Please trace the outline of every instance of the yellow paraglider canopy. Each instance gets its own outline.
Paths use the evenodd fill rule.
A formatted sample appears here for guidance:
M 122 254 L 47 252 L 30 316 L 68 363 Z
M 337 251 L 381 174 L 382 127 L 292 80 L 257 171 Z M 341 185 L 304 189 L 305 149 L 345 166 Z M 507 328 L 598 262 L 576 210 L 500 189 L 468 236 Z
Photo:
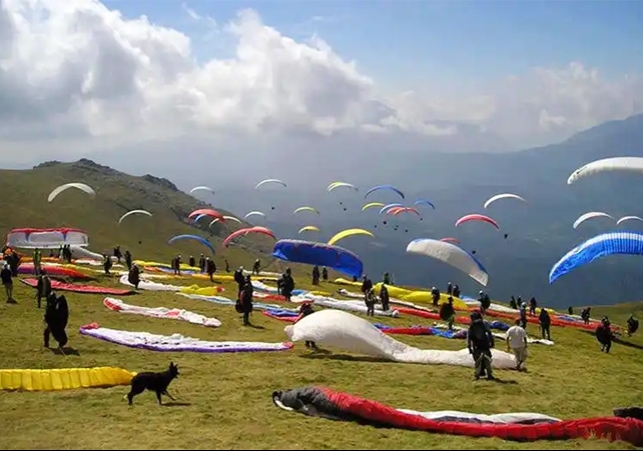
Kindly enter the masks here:
M 295 214 L 299 212 L 306 211 L 311 211 L 317 214 L 319 214 L 319 211 L 313 207 L 307 206 L 303 206 L 298 208 L 292 212 Z
M 362 207 L 362 211 L 364 211 L 369 208 L 376 207 L 380 207 L 380 208 L 385 206 L 385 204 L 380 202 L 371 202 L 366 204 Z
M 371 237 L 376 237 L 369 231 L 364 229 L 356 228 L 351 229 L 347 229 L 336 234 L 328 241 L 327 245 L 333 245 L 337 242 L 349 236 L 356 235 L 367 235 Z

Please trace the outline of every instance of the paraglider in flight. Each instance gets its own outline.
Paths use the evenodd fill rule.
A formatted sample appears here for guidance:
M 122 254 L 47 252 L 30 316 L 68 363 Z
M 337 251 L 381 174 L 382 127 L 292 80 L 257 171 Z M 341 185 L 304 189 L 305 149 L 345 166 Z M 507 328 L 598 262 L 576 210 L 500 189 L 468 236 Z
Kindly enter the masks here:
M 381 190 L 389 190 L 393 191 L 398 194 L 398 195 L 404 199 L 405 197 L 404 193 L 397 188 L 391 185 L 382 185 L 371 188 L 365 194 L 364 198 L 365 198 L 371 193 Z
M 496 221 L 487 216 L 478 214 L 470 214 L 462 217 L 456 221 L 455 226 L 457 227 L 462 224 L 473 220 L 486 222 L 492 225 L 499 230 L 499 226 Z
M 334 182 L 330 184 L 329 184 L 326 191 L 330 192 L 340 187 L 346 187 L 356 190 L 354 191 L 359 191 L 357 187 L 354 185 L 349 183 L 343 182 Z
M 226 220 L 230 220 L 239 223 L 242 221 L 237 218 L 232 216 L 225 215 L 222 217 Z M 210 227 L 220 220 L 217 218 L 216 218 L 209 224 L 209 228 Z M 196 221 L 200 218 L 198 218 L 194 221 Z
M 190 194 L 192 194 L 197 191 L 209 191 L 213 194 L 214 194 L 214 190 L 211 188 L 207 186 L 198 186 L 190 190 Z
M 300 234 L 306 231 L 315 231 L 320 232 L 320 230 L 318 227 L 310 225 L 309 225 L 301 228 L 298 232 Z
M 196 235 L 177 235 L 170 239 L 167 243 L 170 245 L 180 240 L 193 240 L 199 242 L 204 245 L 210 249 L 213 255 L 215 254 L 215 250 L 211 243 L 204 238 Z
M 618 225 L 624 221 L 633 220 L 643 221 L 643 218 L 642 218 L 638 216 L 624 216 L 619 219 L 616 224 Z
M 427 200 L 421 199 L 414 201 L 414 205 L 426 205 L 432 207 L 435 211 L 435 207 L 433 203 Z
M 276 179 L 267 179 L 258 183 L 255 187 L 255 189 L 256 189 L 265 184 L 270 183 L 274 183 L 279 184 L 285 187 L 287 187 L 287 186 L 283 181 Z
M 411 207 L 393 207 L 387 211 L 387 214 L 390 214 L 396 216 L 400 214 L 401 213 L 414 213 L 420 217 L 421 215 L 419 211 L 415 208 Z
M 82 183 L 68 183 L 59 186 L 52 191 L 51 192 L 48 197 L 48 203 L 52 202 L 59 194 L 66 190 L 71 188 L 75 188 L 80 190 L 88 194 L 93 197 L 96 195 L 95 191 L 91 187 L 86 184 Z
M 279 259 L 295 263 L 301 263 L 326 267 L 348 275 L 354 277 L 361 277 L 363 270 L 363 263 L 357 255 L 343 248 L 336 246 L 328 245 L 321 243 L 288 239 L 284 239 L 277 242 L 274 247 L 273 256 Z
M 587 220 L 592 218 L 599 217 L 606 217 L 611 219 L 615 219 L 612 216 L 606 213 L 602 212 L 589 212 L 582 215 L 574 222 L 573 227 L 575 229 L 582 223 Z
M 197 216 L 204 215 L 209 216 L 214 218 L 218 218 L 221 222 L 225 222 L 225 219 L 222 214 L 217 211 L 213 209 L 199 209 L 194 211 L 188 216 L 189 220 Z
M 307 206 L 302 206 L 304 207 L 300 207 L 295 210 L 294 210 L 293 214 L 295 214 L 304 211 L 310 211 L 315 213 L 319 215 L 319 211 L 315 208 Z
M 149 212 L 145 210 L 132 210 L 122 215 L 118 222 L 120 224 L 126 218 L 131 215 L 137 214 L 141 214 L 146 215 L 152 217 L 152 213 Z
M 396 207 L 404 207 L 404 205 L 399 203 L 392 203 L 387 205 L 386 205 L 380 209 L 379 213 L 381 214 L 388 211 L 390 209 Z
M 584 177 L 604 172 L 615 171 L 622 171 L 633 172 L 643 174 L 643 157 L 615 157 L 613 158 L 607 158 L 593 161 L 575 170 L 568 178 L 567 183 L 569 185 Z
M 365 204 L 362 208 L 362 211 L 364 211 L 370 208 L 375 207 L 384 207 L 385 205 L 384 203 L 378 202 L 373 202 Z
M 501 199 L 514 199 L 519 200 L 525 203 L 527 203 L 527 201 L 522 197 L 518 195 L 510 193 L 502 193 L 504 194 L 499 194 L 495 195 L 490 198 L 484 203 L 484 208 L 486 209 L 487 208 L 494 202 Z
M 264 227 L 252 227 L 240 229 L 232 233 L 224 239 L 223 243 L 222 243 L 224 247 L 228 247 L 230 242 L 237 237 L 246 235 L 249 233 L 260 233 L 269 236 L 274 239 L 276 239 L 272 231 Z
M 557 262 L 552 267 L 549 274 L 549 283 L 551 284 L 559 278 L 577 268 L 590 263 L 604 256 L 619 254 L 636 255 L 643 255 L 643 233 L 621 231 L 601 234 L 589 239 L 568 252 Z
M 266 217 L 266 216 L 263 212 L 257 211 L 251 211 L 244 216 L 245 219 L 247 219 L 252 216 L 259 216 Z
M 504 235 L 504 239 L 507 239 L 509 235 L 510 234 L 505 233 Z
M 455 245 L 448 242 L 432 239 L 420 238 L 412 241 L 407 245 L 406 252 L 424 255 L 442 261 L 463 272 L 482 285 L 486 286 L 488 282 L 488 274 L 486 270 L 478 260 L 466 251 Z
M 460 244 L 460 240 L 459 240 L 456 238 L 448 237 L 444 237 L 446 238 L 442 238 L 440 241 L 446 242 L 450 242 L 456 244 Z
M 200 214 L 194 218 L 193 221 L 194 223 L 198 223 L 199 220 L 203 218 L 209 216 L 204 214 Z
M 358 235 L 367 235 L 374 238 L 374 235 L 370 232 L 364 229 L 356 228 L 351 229 L 347 229 L 336 234 L 326 243 L 330 246 L 334 245 L 337 242 L 349 236 Z

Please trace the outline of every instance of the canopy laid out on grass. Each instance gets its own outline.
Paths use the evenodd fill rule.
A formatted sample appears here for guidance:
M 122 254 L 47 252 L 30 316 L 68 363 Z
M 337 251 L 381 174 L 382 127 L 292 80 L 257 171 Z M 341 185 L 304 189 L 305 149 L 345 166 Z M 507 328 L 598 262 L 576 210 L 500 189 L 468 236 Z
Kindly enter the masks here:
M 505 440 L 526 441 L 549 440 L 563 440 L 583 438 L 593 438 L 624 441 L 638 447 L 643 446 L 643 421 L 632 418 L 604 417 L 569 420 L 562 420 L 543 414 L 527 412 L 487 415 L 453 411 L 443 411 L 423 412 L 412 410 L 395 408 L 367 399 L 321 387 L 304 387 L 300 388 L 273 392 L 272 397 L 274 405 L 284 410 L 324 418 L 345 421 L 353 421 L 367 425 L 475 437 L 495 437 Z
M 117 344 L 133 348 L 170 352 L 180 352 L 223 353 L 284 351 L 292 348 L 292 343 L 243 342 L 227 341 L 206 341 L 177 334 L 173 334 L 168 336 L 153 334 L 145 332 L 135 332 L 106 328 L 95 323 L 82 326 L 79 330 L 81 334 Z

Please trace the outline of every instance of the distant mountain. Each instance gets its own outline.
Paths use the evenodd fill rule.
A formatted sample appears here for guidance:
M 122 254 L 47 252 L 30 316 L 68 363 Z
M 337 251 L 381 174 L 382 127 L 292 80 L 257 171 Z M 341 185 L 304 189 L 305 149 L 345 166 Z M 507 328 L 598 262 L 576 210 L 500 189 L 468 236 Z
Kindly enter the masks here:
M 588 211 L 604 211 L 614 216 L 643 215 L 643 175 L 613 173 L 597 175 L 568 186 L 566 180 L 570 173 L 580 166 L 596 159 L 617 156 L 643 156 L 643 114 L 620 121 L 612 121 L 582 132 L 559 144 L 504 154 L 420 152 L 417 148 L 406 148 L 396 153 L 384 151 L 390 143 L 382 142 L 356 146 L 342 155 L 321 153 L 311 164 L 310 153 L 298 160 L 296 156 L 287 161 L 300 177 L 306 166 L 312 169 L 305 173 L 310 182 L 304 190 L 270 190 L 238 189 L 227 193 L 221 205 L 241 215 L 253 208 L 268 211 L 268 226 L 281 236 L 297 236 L 297 229 L 309 223 L 321 226 L 322 236 L 306 235 L 311 239 L 327 240 L 333 233 L 348 227 L 365 227 L 377 235 L 376 244 L 363 237 L 349 238 L 339 244 L 359 253 L 373 278 L 385 271 L 392 271 L 400 283 L 444 286 L 450 280 L 461 285 L 466 293 L 474 296 L 480 287 L 445 264 L 405 253 L 406 244 L 413 238 L 454 236 L 461 239 L 463 247 L 475 251 L 490 273 L 489 290 L 494 298 L 508 299 L 512 294 L 528 298 L 533 296 L 552 306 L 616 303 L 643 298 L 643 260 L 635 257 L 608 257 L 582 268 L 549 285 L 548 273 L 552 265 L 571 248 L 593 235 L 615 229 L 615 222 L 603 219 L 589 220 L 574 231 L 572 224 L 579 215 Z M 436 203 L 435 212 L 423 206 L 424 222 L 412 217 L 395 219 L 385 226 L 376 209 L 361 213 L 364 190 L 379 183 L 396 185 L 406 193 L 408 203 L 422 197 Z M 357 194 L 344 189 L 326 193 L 327 179 L 322 181 L 316 168 L 335 167 L 336 179 L 357 184 L 362 190 Z M 454 223 L 460 216 L 472 212 L 488 214 L 499 222 L 503 230 L 499 233 L 486 223 L 470 223 L 455 229 Z M 499 192 L 513 192 L 527 198 L 529 205 L 509 200 L 499 201 L 486 210 L 481 207 L 486 199 Z M 312 204 L 321 210 L 320 217 L 291 214 L 295 207 Z M 384 191 L 369 196 L 369 200 L 387 202 L 401 201 L 394 193 Z M 643 223 L 631 222 L 618 227 L 643 229 Z M 395 220 L 400 224 L 398 230 L 392 230 Z M 503 233 L 509 233 L 509 239 L 503 239 Z

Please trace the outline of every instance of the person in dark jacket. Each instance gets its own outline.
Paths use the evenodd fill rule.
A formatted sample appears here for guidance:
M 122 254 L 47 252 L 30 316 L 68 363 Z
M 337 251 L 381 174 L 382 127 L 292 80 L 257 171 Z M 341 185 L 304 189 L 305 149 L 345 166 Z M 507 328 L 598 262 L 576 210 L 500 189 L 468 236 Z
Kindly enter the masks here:
M 37 304 L 38 308 L 41 308 L 41 302 L 44 297 L 46 301 L 52 291 L 52 286 L 51 281 L 46 272 L 46 270 L 42 269 L 40 274 L 38 278 L 37 287 Z
M 318 266 L 316 265 L 315 265 L 312 270 L 312 285 L 317 286 L 319 285 L 320 279 L 320 271 Z
M 133 264 L 131 268 L 128 273 L 128 282 L 134 286 L 137 291 L 141 280 L 140 277 L 140 269 L 137 264 Z
M 7 303 L 15 303 L 15 300 L 13 298 L 13 283 L 12 278 L 13 276 L 9 265 L 5 263 L 2 270 L 0 272 L 0 278 L 5 289 L 7 297 Z
M 453 305 L 454 300 L 452 296 L 448 296 L 448 302 L 441 305 L 439 313 L 441 319 L 447 322 L 449 331 L 453 331 L 453 326 L 455 319 L 455 309 Z
M 460 298 L 461 293 L 461 289 L 460 288 L 458 284 L 454 285 L 453 293 L 453 297 L 458 298 Z
M 379 296 L 383 311 L 389 311 L 390 302 L 390 298 L 389 294 L 388 289 L 385 284 L 382 284 L 380 290 Z
M 495 345 L 495 341 L 492 333 L 488 325 L 484 322 L 481 314 L 476 311 L 471 314 L 471 324 L 468 330 L 467 337 L 467 346 L 474 359 L 475 365 L 475 379 L 478 380 L 484 373 L 490 381 L 494 379 L 492 369 L 492 357 L 491 350 Z
M 110 270 L 112 267 L 113 266 L 111 258 L 109 255 L 104 255 L 104 260 L 103 265 L 104 271 L 106 275 L 110 275 Z
M 512 309 L 518 309 L 518 305 L 516 300 L 514 296 L 512 295 L 509 303 L 509 307 Z
M 323 281 L 327 281 L 329 276 L 328 273 L 328 271 L 326 267 L 323 267 L 322 270 L 322 279 Z
M 301 305 L 299 311 L 299 315 L 295 321 L 295 323 L 299 322 L 302 319 L 307 316 L 315 312 L 314 311 L 311 301 L 304 301 Z M 306 348 L 312 349 L 317 351 L 319 349 L 314 341 L 306 341 L 305 344 Z
M 69 312 L 68 304 L 65 295 L 58 297 L 52 292 L 47 299 L 47 305 L 44 317 L 45 328 L 43 333 L 44 347 L 49 348 L 50 335 L 52 335 L 57 342 L 61 351 L 68 341 L 68 338 L 65 330 L 68 322 Z
M 129 249 L 126 249 L 124 256 L 127 268 L 128 268 L 128 271 L 132 269 L 133 262 L 131 252 L 130 253 Z
M 205 261 L 205 269 L 209 277 L 211 282 L 214 282 L 213 276 L 216 271 L 216 265 L 214 261 L 209 256 Z
M 639 320 L 632 315 L 630 315 L 627 321 L 627 331 L 628 337 L 630 337 L 638 330 L 639 326 Z
M 591 316 L 591 307 L 587 307 L 581 311 L 580 315 L 586 325 L 589 324 Z
M 373 284 L 370 278 L 369 279 L 367 275 L 364 275 L 362 284 L 361 289 L 362 293 L 365 295 L 369 290 L 373 288 Z
M 390 284 L 390 276 L 388 272 L 385 272 L 383 276 L 383 284 L 388 285 Z
M 491 304 L 491 301 L 489 296 L 481 290 L 479 293 L 479 298 L 478 300 L 480 304 L 480 310 L 483 315 L 484 315 L 489 308 Z
M 200 272 L 202 273 L 206 272 L 206 259 L 203 253 L 201 253 L 200 256 L 199 260 L 199 264 Z
M 292 294 L 295 288 L 295 282 L 292 276 L 291 269 L 287 268 L 285 272 L 282 276 L 282 294 L 287 302 L 291 301 Z
M 530 301 L 529 310 L 529 312 L 530 316 L 534 316 L 536 315 L 537 301 L 535 297 L 532 297 Z
M 435 287 L 432 287 L 431 291 L 432 303 L 433 306 L 436 307 L 439 305 L 439 301 L 441 297 L 441 294 L 439 289 Z
M 240 298 L 241 308 L 243 315 L 243 326 L 249 326 L 250 324 L 249 317 L 253 310 L 253 288 L 250 276 L 247 276 L 245 284 L 240 292 Z
M 113 250 L 113 255 L 116 259 L 117 257 L 117 261 L 120 265 L 121 261 L 122 255 L 120 248 L 120 245 L 116 245 Z
M 240 295 L 242 290 L 243 290 L 245 283 L 244 270 L 242 266 L 240 266 L 234 273 L 234 281 L 237 283 L 238 287 L 238 298 Z
M 543 339 L 551 340 L 550 329 L 551 324 L 551 320 L 550 316 L 548 312 L 545 308 L 541 308 L 541 311 L 539 316 L 539 320 Z
M 596 328 L 595 333 L 597 339 L 601 345 L 601 352 L 610 353 L 613 337 L 613 333 L 610 326 L 611 324 L 608 318 L 604 317 L 601 321 L 601 324 Z
M 451 296 L 452 294 L 453 296 L 453 286 L 452 282 L 448 282 L 447 287 L 447 295 Z
M 253 275 L 260 275 L 260 268 L 261 264 L 259 259 L 256 259 L 253 265 L 253 269 L 252 271 Z
M 190 255 L 188 261 L 189 266 L 192 267 L 196 267 L 196 260 L 194 256 L 192 255 Z

